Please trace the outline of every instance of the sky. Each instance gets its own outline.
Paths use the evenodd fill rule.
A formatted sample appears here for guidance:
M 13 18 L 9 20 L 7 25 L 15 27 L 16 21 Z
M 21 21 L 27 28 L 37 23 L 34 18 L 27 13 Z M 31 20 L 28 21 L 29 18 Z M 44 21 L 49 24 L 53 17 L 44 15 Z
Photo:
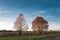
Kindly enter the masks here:
M 49 30 L 60 30 L 60 0 L 0 0 L 0 30 L 14 30 L 13 26 L 14 28 L 14 22 L 19 14 L 22 13 L 24 15 L 26 22 L 29 26 L 30 29 L 28 30 L 31 30 L 32 22 L 36 17 L 37 16 L 41 16 L 48 21 L 49 25 Z

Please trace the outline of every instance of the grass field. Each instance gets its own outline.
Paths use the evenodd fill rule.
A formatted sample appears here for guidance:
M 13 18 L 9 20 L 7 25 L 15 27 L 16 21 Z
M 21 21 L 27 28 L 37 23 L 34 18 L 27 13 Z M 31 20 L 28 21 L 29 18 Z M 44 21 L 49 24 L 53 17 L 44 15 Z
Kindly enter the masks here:
M 0 36 L 0 40 L 32 40 L 36 38 L 42 38 L 51 37 L 60 36 L 60 34 L 48 34 L 46 35 L 24 35 L 18 36 L 20 35 L 16 36 Z

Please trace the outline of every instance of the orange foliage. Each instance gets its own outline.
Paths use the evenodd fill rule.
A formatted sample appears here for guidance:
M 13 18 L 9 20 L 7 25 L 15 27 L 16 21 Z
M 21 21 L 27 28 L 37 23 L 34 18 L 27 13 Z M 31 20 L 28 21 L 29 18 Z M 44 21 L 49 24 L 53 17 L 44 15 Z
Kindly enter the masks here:
M 41 31 L 43 27 L 44 28 L 47 29 L 48 27 L 48 22 L 42 17 L 38 16 L 33 20 L 32 25 L 32 29 L 35 31 Z M 44 25 L 45 25 L 45 26 L 44 27 Z

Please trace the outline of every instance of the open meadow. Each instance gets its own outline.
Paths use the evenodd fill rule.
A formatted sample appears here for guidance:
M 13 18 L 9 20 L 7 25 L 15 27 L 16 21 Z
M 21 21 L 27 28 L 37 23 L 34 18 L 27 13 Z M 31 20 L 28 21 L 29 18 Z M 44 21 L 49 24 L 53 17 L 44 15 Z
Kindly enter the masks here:
M 0 40 L 34 40 L 40 38 L 38 39 L 50 38 L 60 36 L 60 34 L 47 34 L 45 35 L 22 35 L 10 36 L 0 36 Z

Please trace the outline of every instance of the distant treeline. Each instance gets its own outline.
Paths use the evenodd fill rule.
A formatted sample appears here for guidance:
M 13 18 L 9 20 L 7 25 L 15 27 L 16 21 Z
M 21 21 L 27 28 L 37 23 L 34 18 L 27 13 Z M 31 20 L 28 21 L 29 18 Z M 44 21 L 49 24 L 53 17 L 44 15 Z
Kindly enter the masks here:
M 3 30 L 5 31 L 0 31 L 0 36 L 4 36 L 5 35 L 6 36 L 11 35 L 9 36 L 20 35 L 41 35 L 42 33 L 42 35 L 49 34 L 60 34 L 60 31 L 47 31 L 41 32 L 41 34 L 39 32 L 31 31 L 7 31 Z

